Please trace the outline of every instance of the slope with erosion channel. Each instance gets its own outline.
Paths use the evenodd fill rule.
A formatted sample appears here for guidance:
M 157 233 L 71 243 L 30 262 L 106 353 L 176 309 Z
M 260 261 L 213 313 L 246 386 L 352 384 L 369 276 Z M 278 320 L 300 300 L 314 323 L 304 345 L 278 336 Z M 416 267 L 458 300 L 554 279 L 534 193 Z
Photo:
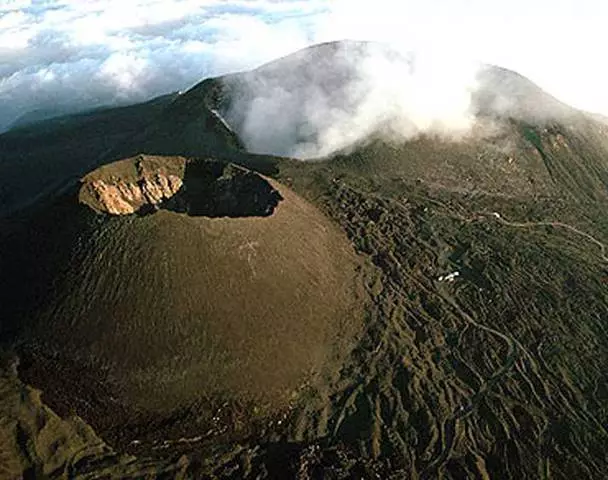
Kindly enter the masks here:
M 173 155 L 196 156 L 207 155 L 222 156 L 229 152 L 235 156 L 240 152 L 244 154 L 244 148 L 241 140 L 220 115 L 203 99 L 186 93 L 177 96 L 161 113 L 157 119 L 123 141 L 118 142 L 101 157 L 101 163 L 115 160 L 135 155 L 141 152 L 159 155 Z M 241 154 L 241 158 L 247 158 Z
M 303 441 L 294 465 L 304 461 L 311 472 L 323 465 L 326 472 L 365 472 L 385 478 L 603 478 L 608 471 L 604 450 L 608 440 L 608 393 L 604 371 L 608 355 L 606 267 L 602 239 L 608 238 L 608 226 L 602 214 L 606 204 L 554 204 L 553 199 L 539 200 L 524 194 L 514 197 L 453 192 L 402 179 L 372 181 L 345 172 L 326 164 L 315 175 L 334 179 L 318 200 L 339 220 L 361 252 L 368 254 L 379 270 L 378 279 L 368 287 L 375 300 L 369 312 L 368 331 L 342 378 L 342 391 L 333 397 L 330 412 L 318 417 L 310 413 L 304 418 L 323 418 L 327 437 L 319 443 L 306 434 L 318 430 L 318 423 L 296 424 L 291 437 L 320 445 L 316 450 Z
M 366 288 L 372 300 L 366 310 L 365 332 L 330 389 L 304 388 L 301 398 L 279 417 L 259 423 L 255 434 L 241 436 L 236 444 L 219 435 L 211 442 L 219 452 L 201 440 L 196 408 L 184 410 L 171 418 L 172 429 L 159 451 L 153 443 L 127 447 L 132 451 L 161 457 L 163 452 L 188 452 L 182 465 L 191 475 L 214 474 L 223 478 L 268 476 L 278 478 L 317 473 L 339 476 L 380 476 L 384 478 L 604 478 L 608 470 L 603 448 L 608 440 L 608 393 L 604 371 L 608 355 L 606 267 L 601 247 L 608 237 L 603 201 L 536 196 L 523 190 L 517 195 L 470 193 L 402 177 L 370 177 L 344 167 L 342 160 L 315 164 L 283 162 L 280 178 L 315 201 L 346 231 L 356 248 L 375 265 L 366 278 Z M 114 431 L 132 428 L 144 439 L 166 421 L 128 413 Z M 198 434 L 185 435 L 184 425 L 193 425 Z M 160 212 L 130 219 L 137 221 L 156 217 Z M 457 270 L 461 274 L 446 284 L 446 277 Z M 231 421 L 242 422 L 242 417 L 232 414 Z M 108 406 L 116 417 L 117 405 Z M 27 364 L 22 370 L 27 380 Z
M 21 359 L 20 378 L 42 390 L 44 400 L 61 414 L 75 412 L 89 422 L 103 437 L 124 448 L 132 441 L 151 442 L 207 431 L 206 440 L 244 435 L 267 418 L 289 409 L 303 387 L 322 390 L 339 368 L 360 327 L 361 296 L 358 292 L 358 262 L 345 238 L 318 210 L 282 185 L 243 168 L 212 160 L 139 156 L 103 167 L 84 178 L 79 194 L 80 205 L 72 194 L 45 208 L 25 226 L 17 225 L 3 246 L 2 271 L 3 339 L 12 338 Z

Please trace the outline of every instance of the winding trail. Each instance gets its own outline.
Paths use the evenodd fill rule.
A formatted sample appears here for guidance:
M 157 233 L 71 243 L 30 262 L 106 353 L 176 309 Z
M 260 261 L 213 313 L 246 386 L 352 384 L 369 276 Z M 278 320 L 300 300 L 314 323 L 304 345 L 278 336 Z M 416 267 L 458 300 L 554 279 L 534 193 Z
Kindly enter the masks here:
M 504 341 L 508 347 L 507 357 L 504 363 L 481 387 L 470 399 L 467 405 L 460 406 L 444 422 L 442 426 L 442 438 L 444 446 L 440 454 L 428 464 L 421 474 L 420 479 L 436 478 L 439 469 L 451 456 L 455 445 L 457 424 L 459 420 L 463 419 L 470 415 L 485 392 L 498 382 L 502 376 L 509 372 L 516 363 L 518 350 L 524 356 L 534 371 L 538 374 L 538 365 L 526 348 L 516 339 L 486 325 L 479 323 L 459 306 L 455 298 L 447 291 L 445 282 L 435 281 L 435 286 L 438 293 L 469 325 L 480 329 L 498 337 Z M 563 228 L 583 237 L 600 247 L 600 255 L 603 261 L 608 263 L 605 244 L 601 242 L 591 235 L 572 226 L 561 222 L 544 221 L 540 222 L 513 222 L 505 219 L 497 212 L 483 212 L 471 219 L 458 218 L 465 221 L 493 219 L 503 225 L 515 228 L 527 228 L 546 227 Z
M 608 258 L 606 255 L 606 248 L 605 244 L 601 242 L 591 235 L 572 226 L 561 222 L 553 221 L 529 222 L 514 222 L 506 220 L 498 212 L 494 212 L 490 213 L 481 213 L 478 218 L 482 218 L 485 219 L 490 216 L 496 220 L 500 224 L 516 228 L 552 227 L 565 229 L 584 237 L 585 238 L 595 244 L 600 248 L 600 254 L 603 261 L 608 263 Z
M 467 313 L 466 308 L 460 305 L 457 299 L 457 292 L 452 291 L 447 282 L 429 279 L 432 286 L 409 270 L 406 264 L 401 265 L 397 259 L 391 259 L 396 263 L 395 267 L 412 282 L 427 293 L 436 295 L 449 309 L 454 314 L 464 322 L 461 333 L 470 327 L 475 328 L 494 336 L 507 346 L 503 361 L 495 366 L 495 370 L 484 379 L 480 377 L 481 385 L 467 398 L 463 399 L 438 425 L 439 435 L 433 439 L 435 455 L 420 465 L 418 478 L 431 480 L 439 477 L 442 470 L 453 455 L 458 444 L 466 432 L 458 422 L 466 420 L 490 392 L 510 375 L 517 375 L 517 383 L 525 384 L 530 393 L 531 401 L 548 402 L 556 406 L 562 402 L 542 380 L 544 375 L 543 371 L 542 358 L 533 357 L 526 347 L 517 339 L 475 319 L 473 310 Z M 569 231 L 596 245 L 600 251 L 602 262 L 608 263 L 608 259 L 605 245 L 595 237 L 571 225 L 556 221 L 524 222 L 514 222 L 504 218 L 497 212 L 468 212 L 463 208 L 459 211 L 437 200 L 434 204 L 440 208 L 436 213 L 453 218 L 465 223 L 480 222 L 494 222 L 505 227 L 527 229 L 547 227 Z M 550 465 L 545 446 L 547 440 L 549 420 L 545 420 L 542 432 L 539 439 L 539 469 L 542 478 L 550 478 Z M 449 261 L 449 255 L 435 253 L 435 264 L 443 268 Z M 404 299 L 406 305 L 408 300 L 400 289 L 388 282 L 393 294 Z M 400 200 L 384 198 L 399 209 L 407 209 L 406 204 Z M 345 415 L 344 409 L 334 431 L 338 430 Z M 341 187 L 359 194 L 357 189 L 341 185 Z M 360 389 L 351 393 L 351 398 L 360 393 Z M 593 421 L 594 426 L 601 427 L 598 421 Z M 594 420 L 584 416 L 585 420 L 590 421 Z M 376 352 L 382 348 L 379 343 Z

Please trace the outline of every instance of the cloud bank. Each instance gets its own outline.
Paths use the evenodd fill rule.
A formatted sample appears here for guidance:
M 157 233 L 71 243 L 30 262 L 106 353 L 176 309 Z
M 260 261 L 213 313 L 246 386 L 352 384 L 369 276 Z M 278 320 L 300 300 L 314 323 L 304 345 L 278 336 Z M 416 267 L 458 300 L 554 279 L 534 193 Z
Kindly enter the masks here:
M 481 0 L 378 0 L 371 2 L 316 0 L 305 1 L 235 0 L 5 0 L 0 7 L 0 132 L 17 118 L 33 110 L 68 111 L 101 105 L 131 103 L 172 91 L 182 90 L 205 77 L 251 68 L 314 43 L 345 38 L 385 42 L 404 52 L 426 52 L 419 58 L 415 75 L 404 67 L 379 63 L 369 70 L 380 76 L 383 68 L 403 68 L 404 72 L 390 71 L 391 79 L 399 76 L 416 91 L 416 95 L 395 92 L 396 85 L 387 77 L 362 79 L 353 88 L 362 88 L 368 80 L 379 86 L 378 92 L 390 93 L 415 127 L 434 124 L 447 113 L 449 125 L 462 122 L 463 85 L 469 84 L 468 66 L 475 61 L 497 64 L 522 73 L 567 103 L 594 112 L 608 114 L 608 65 L 603 59 L 608 36 L 604 23 L 608 15 L 608 3 L 601 0 L 517 0 L 489 2 Z M 384 121 L 370 102 L 362 102 L 360 113 L 373 122 Z M 344 119 L 346 131 L 357 130 Z M 434 96 L 436 91 L 450 94 L 444 98 Z M 328 126 L 322 135 L 334 135 Z
M 308 45 L 312 41 L 307 35 L 306 20 L 323 11 L 324 2 L 220 1 L 180 0 L 175 1 L 157 0 L 45 0 L 41 1 L 11 0 L 0 5 L 0 132 L 19 116 L 34 110 L 73 110 L 97 106 L 138 102 L 162 94 L 187 88 L 205 77 L 250 68 Z
M 223 115 L 243 140 L 250 151 L 307 159 L 326 156 L 353 146 L 380 135 L 396 140 L 409 139 L 423 132 L 456 137 L 468 133 L 473 123 L 472 96 L 477 88 L 478 64 L 433 57 L 426 53 L 402 53 L 385 44 L 350 41 L 320 45 L 272 63 L 245 75 L 227 79 L 234 100 Z

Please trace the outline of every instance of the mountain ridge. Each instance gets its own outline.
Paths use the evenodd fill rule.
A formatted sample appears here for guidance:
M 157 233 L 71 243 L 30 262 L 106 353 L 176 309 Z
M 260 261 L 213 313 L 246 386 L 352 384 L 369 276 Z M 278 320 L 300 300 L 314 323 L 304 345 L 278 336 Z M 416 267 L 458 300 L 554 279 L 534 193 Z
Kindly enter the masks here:
M 481 124 L 458 140 L 428 131 L 404 141 L 375 136 L 326 158 L 305 161 L 249 152 L 227 114 L 245 74 L 205 80 L 157 111 L 152 122 L 139 124 L 87 165 L 95 165 L 64 190 L 0 220 L 0 291 L 3 349 L 20 360 L 3 367 L 1 407 L 11 411 L 11 424 L 0 431 L 9 441 L 11 458 L 38 477 L 49 471 L 131 478 L 172 476 L 223 478 L 586 478 L 604 480 L 608 475 L 605 447 L 608 441 L 608 348 L 606 276 L 608 156 L 608 129 L 601 122 L 561 104 L 513 72 L 492 68 L 485 76 L 490 93 L 479 98 Z M 55 420 L 44 433 L 60 450 L 49 460 L 46 438 L 34 426 L 43 406 L 24 394 L 25 383 L 42 389 L 42 401 L 67 421 L 75 414 L 95 430 L 87 435 Z M 309 59 L 310 79 L 320 61 L 324 68 L 320 84 L 328 77 L 340 44 L 330 44 L 275 63 L 273 75 L 281 81 L 281 66 Z M 63 453 L 84 444 L 98 446 L 80 463 Z

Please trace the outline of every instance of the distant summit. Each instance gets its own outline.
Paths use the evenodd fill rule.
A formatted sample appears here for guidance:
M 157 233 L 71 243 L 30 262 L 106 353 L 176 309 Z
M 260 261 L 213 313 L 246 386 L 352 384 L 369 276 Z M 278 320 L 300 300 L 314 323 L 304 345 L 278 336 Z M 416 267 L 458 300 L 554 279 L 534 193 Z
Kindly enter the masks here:
M 415 114 L 425 110 L 418 102 L 416 88 L 426 84 L 427 78 L 417 79 L 416 71 L 418 59 L 412 55 L 404 55 L 386 45 L 372 42 L 343 41 L 326 43 L 307 48 L 249 71 L 204 80 L 184 93 L 164 96 L 138 105 L 94 111 L 50 119 L 0 134 L 0 150 L 3 154 L 0 175 L 7 180 L 0 190 L 0 215 L 6 214 L 65 187 L 68 177 L 73 182 L 97 166 L 142 153 L 169 156 L 227 156 L 238 163 L 254 161 L 246 152 L 305 158 L 340 154 L 368 146 L 377 139 L 397 145 L 443 131 L 443 127 L 434 128 L 432 115 L 421 126 L 396 109 L 395 91 L 405 95 L 407 106 L 410 89 Z M 459 100 L 456 114 L 470 124 L 464 130 L 478 140 L 483 136 L 512 136 L 514 124 L 546 128 L 554 123 L 588 134 L 596 128 L 591 117 L 563 104 L 517 73 L 495 66 L 484 66 L 472 78 L 474 89 Z M 438 79 L 440 84 L 450 85 L 449 71 Z
M 365 143 L 377 136 L 405 141 L 422 134 L 444 133 L 450 137 L 452 129 L 460 129 L 458 135 L 469 132 L 475 125 L 493 120 L 506 121 L 510 118 L 535 124 L 566 120 L 581 113 L 558 101 L 521 75 L 503 68 L 489 65 L 436 65 L 421 54 L 404 54 L 385 44 L 370 42 L 342 41 L 321 44 L 304 49 L 250 71 L 204 81 L 184 94 L 183 102 L 204 102 L 210 107 L 220 112 L 248 149 L 253 152 L 305 158 L 327 155 Z M 272 130 L 261 126 L 272 123 Z

